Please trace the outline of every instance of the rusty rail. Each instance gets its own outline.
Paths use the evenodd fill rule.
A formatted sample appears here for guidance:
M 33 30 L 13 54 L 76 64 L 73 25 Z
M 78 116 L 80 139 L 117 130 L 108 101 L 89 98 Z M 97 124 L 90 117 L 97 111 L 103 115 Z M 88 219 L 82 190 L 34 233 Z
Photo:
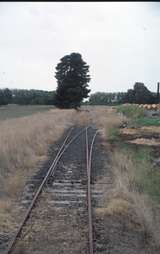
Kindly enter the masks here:
M 86 129 L 86 155 L 87 173 L 87 195 L 88 213 L 88 219 L 89 229 L 88 233 L 89 241 L 89 254 L 93 254 L 93 234 L 92 217 L 92 212 L 91 195 L 91 166 L 92 158 L 93 148 L 96 136 L 97 136 L 98 130 L 96 132 L 93 137 L 90 148 L 90 153 L 89 150 L 88 138 L 87 127 Z

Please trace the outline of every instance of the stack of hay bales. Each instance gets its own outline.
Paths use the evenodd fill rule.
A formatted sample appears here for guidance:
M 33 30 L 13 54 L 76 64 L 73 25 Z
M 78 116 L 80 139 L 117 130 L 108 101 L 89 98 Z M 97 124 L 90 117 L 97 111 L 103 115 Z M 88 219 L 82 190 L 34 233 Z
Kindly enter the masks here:
M 142 108 L 149 110 L 159 110 L 160 108 L 160 104 L 139 104 L 139 107 Z
M 158 111 L 160 111 L 160 104 L 139 104 L 131 103 L 133 104 L 129 103 L 121 104 L 124 106 L 132 105 L 135 106 L 139 106 L 137 107 L 143 108 L 147 110 Z

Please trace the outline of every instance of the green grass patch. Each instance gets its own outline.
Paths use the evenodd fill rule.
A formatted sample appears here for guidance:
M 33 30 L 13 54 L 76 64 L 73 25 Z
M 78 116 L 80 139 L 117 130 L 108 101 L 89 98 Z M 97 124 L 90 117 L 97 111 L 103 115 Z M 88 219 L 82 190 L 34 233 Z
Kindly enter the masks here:
M 152 159 L 154 152 L 153 148 L 144 146 L 140 146 L 126 143 L 118 137 L 119 131 L 113 128 L 110 134 L 111 140 L 115 141 L 116 147 L 120 153 L 124 153 L 131 161 L 133 165 L 132 170 L 134 175 L 133 186 L 137 187 L 141 191 L 146 194 L 150 196 L 152 200 L 160 204 L 160 169 L 152 166 Z M 140 108 L 135 105 L 122 105 L 117 107 L 117 111 L 122 113 L 127 116 L 129 120 L 129 124 L 133 125 L 137 127 L 146 126 L 160 126 L 160 119 L 156 118 L 150 118 L 144 116 L 144 109 Z
M 5 106 L 1 106 L 0 109 L 0 120 L 4 120 L 12 118 L 17 118 L 31 115 L 36 113 L 45 111 L 50 109 L 54 107 L 53 106 L 43 105 L 17 105 L 12 104 Z
M 143 117 L 144 115 L 144 109 L 139 107 L 140 106 L 134 105 L 121 105 L 117 107 L 117 111 L 122 113 L 128 117 L 129 118 L 136 119 L 140 117 Z
M 160 119 L 156 118 L 149 118 L 145 117 L 141 117 L 137 119 L 136 120 L 136 124 L 140 126 L 160 126 Z
M 119 134 L 119 128 L 117 127 L 113 127 L 109 129 L 108 134 L 108 138 L 110 142 L 116 142 L 121 140 Z
M 151 199 L 160 204 L 160 187 L 159 189 L 160 183 L 160 170 L 157 168 L 153 168 L 151 161 L 152 153 L 152 148 L 146 147 L 140 147 L 126 144 L 122 143 L 124 144 L 121 144 L 121 151 L 128 154 L 133 162 L 135 166 L 134 170 L 135 176 L 135 182 L 137 186 L 140 186 L 144 193 L 148 194 L 151 198 Z

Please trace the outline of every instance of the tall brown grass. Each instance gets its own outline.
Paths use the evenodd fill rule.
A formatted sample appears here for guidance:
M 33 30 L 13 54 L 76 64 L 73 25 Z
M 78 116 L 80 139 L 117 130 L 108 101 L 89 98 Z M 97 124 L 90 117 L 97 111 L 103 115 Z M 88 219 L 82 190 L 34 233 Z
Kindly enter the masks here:
M 128 207 L 132 208 L 140 224 L 142 231 L 147 235 L 151 236 L 153 244 L 159 245 L 160 227 L 160 221 L 159 216 L 157 212 L 159 210 L 158 207 L 145 192 L 141 189 L 139 185 L 137 186 L 136 176 L 137 172 L 136 170 L 136 166 L 131 156 L 127 153 L 125 154 L 119 150 L 117 150 L 112 153 L 112 167 L 114 174 L 115 184 L 115 188 L 111 196 L 113 198 L 122 198 L 128 202 Z M 117 205 L 117 211 L 119 208 Z
M 120 114 L 117 114 L 117 113 L 114 107 L 104 106 L 95 106 L 91 108 L 90 109 L 90 113 L 92 121 L 101 131 L 102 137 L 108 140 L 109 138 L 110 140 L 111 130 L 114 128 L 116 128 L 125 121 L 127 121 L 127 119 L 124 115 Z
M 6 120 L 0 122 L 0 198 L 0 219 L 1 217 L 0 227 L 4 224 L 4 220 L 6 220 L 7 212 L 9 219 L 11 210 L 10 211 L 9 207 L 14 207 L 12 203 L 17 201 L 27 179 L 29 177 L 34 173 L 39 162 L 46 159 L 48 147 L 51 143 L 55 142 L 63 133 L 65 129 L 74 124 L 74 119 L 76 115 L 76 110 L 62 110 L 54 109 L 49 111 L 41 113 L 33 114 L 35 115 L 14 119 Z

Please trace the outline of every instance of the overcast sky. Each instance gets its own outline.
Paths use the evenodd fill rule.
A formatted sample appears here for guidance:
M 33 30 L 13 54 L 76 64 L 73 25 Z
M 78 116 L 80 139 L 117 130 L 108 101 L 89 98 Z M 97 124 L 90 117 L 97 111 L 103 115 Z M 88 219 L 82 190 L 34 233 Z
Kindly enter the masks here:
M 55 68 L 61 57 L 72 52 L 79 52 L 90 67 L 91 80 L 90 85 L 92 92 L 101 91 L 108 92 L 125 91 L 133 86 L 136 81 L 143 82 L 150 90 L 155 91 L 157 82 L 160 81 L 160 2 L 18 2 L 0 2 L 0 87 L 51 90 L 56 90 Z

